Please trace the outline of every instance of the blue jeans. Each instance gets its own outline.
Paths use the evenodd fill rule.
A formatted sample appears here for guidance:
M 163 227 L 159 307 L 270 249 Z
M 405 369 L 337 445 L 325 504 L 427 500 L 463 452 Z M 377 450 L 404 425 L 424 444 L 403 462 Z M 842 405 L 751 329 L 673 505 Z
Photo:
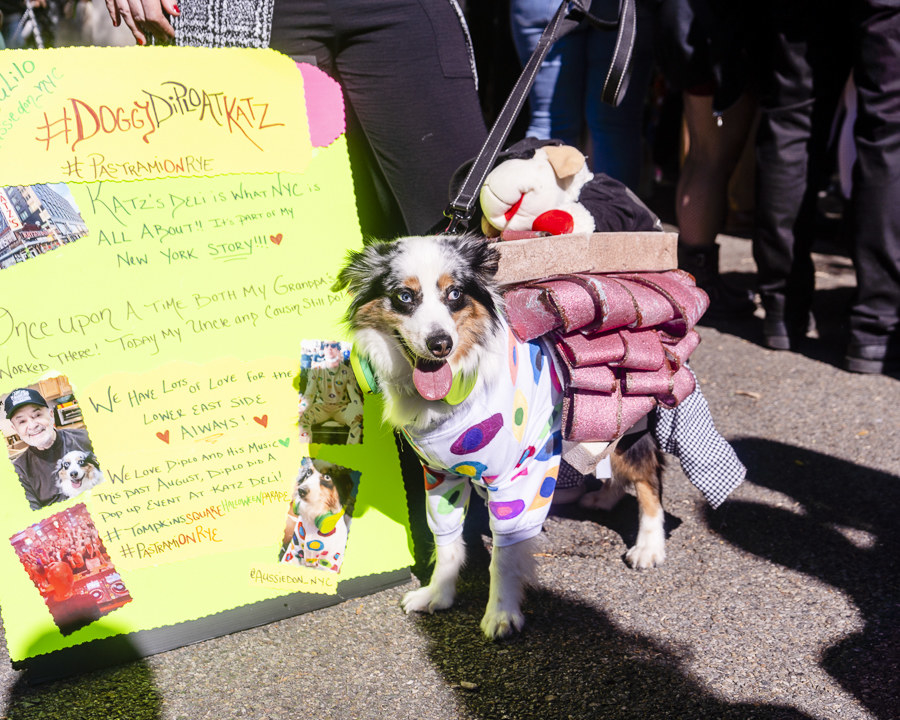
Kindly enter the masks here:
M 600 98 L 616 39 L 616 32 L 598 30 L 585 23 L 556 42 L 549 52 L 536 77 L 529 99 L 531 115 L 527 135 L 541 139 L 554 138 L 581 149 L 589 138 L 591 149 L 591 166 L 594 172 L 603 172 L 633 188 L 638 187 L 643 157 L 642 149 L 643 109 L 653 65 L 652 32 L 652 13 L 639 1 L 637 5 L 637 30 L 630 83 L 622 103 L 617 107 L 604 104 Z M 511 0 L 510 12 L 513 40 L 523 66 L 536 46 L 543 30 L 559 6 L 559 0 Z M 594 0 L 591 9 L 593 14 L 604 19 L 615 18 L 619 0 Z

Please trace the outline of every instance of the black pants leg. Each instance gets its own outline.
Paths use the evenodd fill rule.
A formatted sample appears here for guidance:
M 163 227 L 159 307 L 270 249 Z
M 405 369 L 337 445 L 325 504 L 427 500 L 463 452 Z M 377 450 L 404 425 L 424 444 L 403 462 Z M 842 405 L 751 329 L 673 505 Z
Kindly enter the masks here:
M 796 329 L 805 330 L 814 290 L 814 269 L 810 252 L 814 238 L 817 194 L 827 181 L 827 148 L 835 111 L 850 69 L 849 53 L 840 49 L 848 47 L 845 25 L 842 36 L 837 7 L 833 2 L 810 2 L 792 3 L 766 2 L 761 10 L 766 16 L 760 26 L 766 34 L 762 41 L 761 115 L 756 144 L 757 166 L 757 213 L 753 250 L 758 269 L 758 286 L 767 316 L 778 316 Z
M 851 311 L 851 355 L 864 347 L 883 348 L 896 359 L 900 360 L 900 205 L 900 8 L 897 2 L 869 0 L 860 3 L 862 10 L 858 23 L 854 69 L 858 100 L 858 118 L 854 127 L 858 161 L 854 167 L 851 222 L 854 258 L 857 277 L 857 292 Z M 875 349 L 874 355 L 884 354 L 885 350 Z
M 271 46 L 293 56 L 311 55 L 342 85 L 349 110 L 358 121 L 358 128 L 350 126 L 347 133 L 363 133 L 371 150 L 371 156 L 403 217 L 397 232 L 424 233 L 439 221 L 449 199 L 449 182 L 455 169 L 476 155 L 486 135 L 461 19 L 450 0 L 382 0 L 365 4 L 356 0 L 279 0 L 275 2 Z M 368 172 L 356 166 L 353 173 Z

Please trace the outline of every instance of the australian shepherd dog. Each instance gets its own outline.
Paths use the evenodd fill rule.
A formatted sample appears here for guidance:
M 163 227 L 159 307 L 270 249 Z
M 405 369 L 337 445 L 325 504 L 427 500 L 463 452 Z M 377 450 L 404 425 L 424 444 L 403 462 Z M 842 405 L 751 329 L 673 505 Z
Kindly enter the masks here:
M 91 452 L 74 450 L 67 453 L 57 461 L 56 468 L 57 479 L 56 484 L 61 494 L 68 498 L 72 498 L 85 491 L 99 484 L 105 479 L 103 473 L 99 468 L 96 456 Z
M 525 621 L 520 607 L 534 568 L 532 540 L 539 534 L 553 495 L 562 447 L 560 420 L 564 382 L 551 346 L 541 340 L 522 343 L 511 333 L 504 318 L 501 293 L 493 280 L 500 256 L 481 237 L 441 235 L 368 244 L 360 251 L 351 253 L 333 289 L 347 289 L 351 298 L 346 319 L 353 336 L 356 367 L 384 398 L 386 420 L 401 431 L 422 460 L 427 496 L 427 518 L 436 543 L 435 567 L 429 584 L 406 594 L 401 603 L 406 612 L 443 610 L 453 604 L 458 574 L 466 558 L 461 526 L 472 488 L 487 501 L 493 538 L 489 598 L 481 628 L 489 638 L 502 638 L 520 629 Z M 651 567 L 664 560 L 663 512 L 661 505 L 661 457 L 649 433 L 626 449 L 622 442 L 612 455 L 614 480 L 599 491 L 583 496 L 582 505 L 599 508 L 622 496 L 618 483 L 633 483 L 640 510 L 638 541 L 625 558 L 635 568 Z

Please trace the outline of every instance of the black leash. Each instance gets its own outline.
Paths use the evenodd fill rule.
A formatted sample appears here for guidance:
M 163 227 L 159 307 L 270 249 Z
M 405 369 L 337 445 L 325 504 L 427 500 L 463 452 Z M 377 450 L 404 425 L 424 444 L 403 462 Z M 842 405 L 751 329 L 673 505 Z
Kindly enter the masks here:
M 540 37 L 538 43 L 504 105 L 454 199 L 450 203 L 443 214 L 450 220 L 444 232 L 457 234 L 465 232 L 475 212 L 475 205 L 485 178 L 492 168 L 512 126 L 519 114 L 539 68 L 553 43 L 585 20 L 601 30 L 618 31 L 614 52 L 601 95 L 603 102 L 615 106 L 619 104 L 627 89 L 631 68 L 631 58 L 636 32 L 636 15 L 635 0 L 620 0 L 617 20 L 605 20 L 590 14 L 591 0 L 564 0 Z

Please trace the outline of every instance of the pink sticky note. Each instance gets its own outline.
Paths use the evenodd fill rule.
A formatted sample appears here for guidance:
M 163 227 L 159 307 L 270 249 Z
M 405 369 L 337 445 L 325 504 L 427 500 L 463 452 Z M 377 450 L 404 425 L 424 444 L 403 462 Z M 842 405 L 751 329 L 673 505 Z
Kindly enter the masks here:
M 338 83 L 318 68 L 308 63 L 296 63 L 303 77 L 310 136 L 313 147 L 327 147 L 345 132 L 345 118 L 342 92 Z

